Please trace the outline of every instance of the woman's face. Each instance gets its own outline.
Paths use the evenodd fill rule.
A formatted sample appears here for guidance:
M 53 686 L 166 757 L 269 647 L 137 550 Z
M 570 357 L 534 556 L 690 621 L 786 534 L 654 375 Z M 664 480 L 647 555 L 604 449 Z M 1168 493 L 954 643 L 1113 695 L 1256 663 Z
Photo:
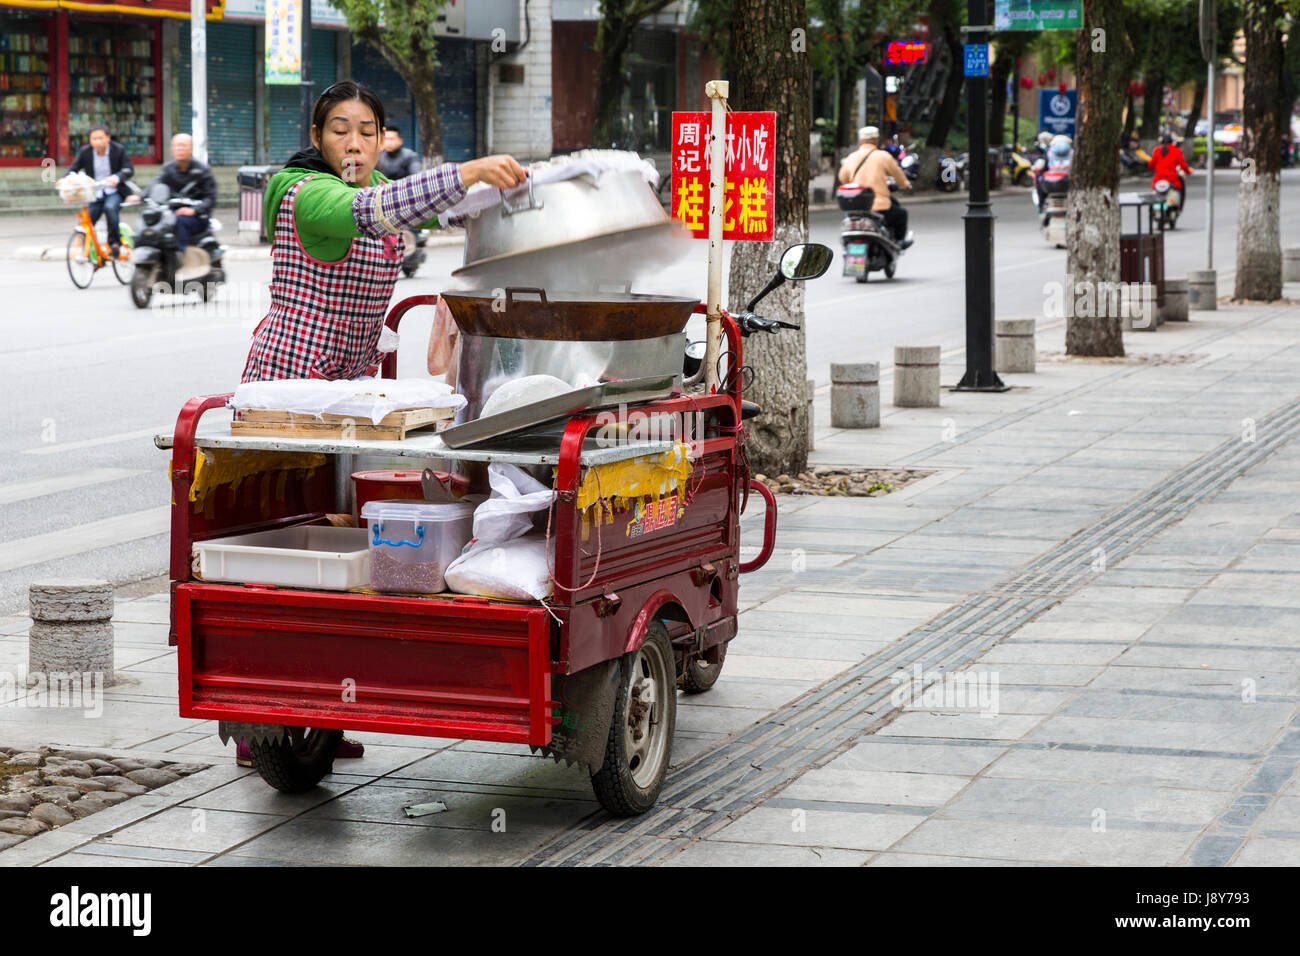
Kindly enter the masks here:
M 345 182 L 369 185 L 379 152 L 381 131 L 370 107 L 360 100 L 353 99 L 337 102 L 330 108 L 323 126 L 312 130 L 312 141 L 326 161 Z

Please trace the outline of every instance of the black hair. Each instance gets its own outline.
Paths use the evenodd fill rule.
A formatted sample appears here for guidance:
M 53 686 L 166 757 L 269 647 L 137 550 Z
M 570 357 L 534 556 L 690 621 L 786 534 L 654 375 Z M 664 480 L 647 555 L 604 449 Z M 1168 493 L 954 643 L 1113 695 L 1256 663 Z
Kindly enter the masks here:
M 91 127 L 87 135 L 92 134 L 97 131 L 102 131 L 111 138 L 111 133 L 105 125 L 98 124 Z
M 390 131 L 396 133 L 399 137 L 403 135 L 402 134 L 400 127 L 396 125 L 390 124 L 385 127 L 385 132 Z
M 350 80 L 346 80 L 332 84 L 316 100 L 312 115 L 312 127 L 319 133 L 323 132 L 323 128 L 332 107 L 337 103 L 357 99 L 370 108 L 375 118 L 378 130 L 385 129 L 386 117 L 383 105 L 376 93 L 367 87 Z

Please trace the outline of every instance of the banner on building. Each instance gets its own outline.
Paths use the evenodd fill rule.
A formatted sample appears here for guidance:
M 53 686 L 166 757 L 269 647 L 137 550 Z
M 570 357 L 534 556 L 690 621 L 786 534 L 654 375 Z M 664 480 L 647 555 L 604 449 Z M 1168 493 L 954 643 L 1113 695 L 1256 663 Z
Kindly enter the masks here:
M 302 10 L 301 0 L 266 0 L 265 83 L 269 85 L 299 85 L 302 78 L 301 42 Z
M 729 112 L 727 116 L 724 171 L 724 239 L 768 242 L 774 239 L 775 193 L 775 111 Z M 688 226 L 695 238 L 708 238 L 711 112 L 674 112 L 672 116 L 671 179 L 672 196 L 671 215 Z
M 995 0 L 994 29 L 998 31 L 1031 31 L 1065 29 L 1077 29 L 1083 26 L 1082 0 Z

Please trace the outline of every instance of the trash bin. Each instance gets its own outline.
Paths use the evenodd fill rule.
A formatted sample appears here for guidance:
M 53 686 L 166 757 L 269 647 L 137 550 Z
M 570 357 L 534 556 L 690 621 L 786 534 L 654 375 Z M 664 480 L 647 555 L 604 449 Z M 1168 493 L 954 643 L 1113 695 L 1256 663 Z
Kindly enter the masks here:
M 263 218 L 263 206 L 265 190 L 270 178 L 283 167 L 266 165 L 240 166 L 237 173 L 239 189 L 240 209 L 238 227 L 238 235 L 241 240 L 253 243 L 266 242 L 267 240 Z
M 1157 310 L 1163 308 L 1165 291 L 1163 232 L 1163 224 L 1155 215 L 1155 205 L 1160 199 L 1155 193 L 1122 193 L 1119 198 L 1121 222 L 1120 248 L 1121 258 L 1121 283 L 1150 283 L 1155 285 Z M 1131 209 L 1136 217 L 1136 231 L 1124 232 L 1125 213 Z M 1143 213 L 1148 227 L 1143 231 Z

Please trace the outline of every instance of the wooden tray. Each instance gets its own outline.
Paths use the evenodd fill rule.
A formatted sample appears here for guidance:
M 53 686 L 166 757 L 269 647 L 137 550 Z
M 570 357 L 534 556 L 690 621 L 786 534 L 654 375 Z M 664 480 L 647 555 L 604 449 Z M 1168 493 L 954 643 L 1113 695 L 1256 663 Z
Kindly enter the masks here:
M 277 435 L 283 437 L 313 438 L 346 437 L 361 439 L 401 441 L 406 438 L 408 433 L 432 425 L 440 432 L 454 419 L 455 410 L 447 408 L 419 408 L 392 411 L 377 423 L 371 423 L 368 419 L 330 414 L 318 416 L 267 409 L 245 409 L 231 424 L 231 434 Z

